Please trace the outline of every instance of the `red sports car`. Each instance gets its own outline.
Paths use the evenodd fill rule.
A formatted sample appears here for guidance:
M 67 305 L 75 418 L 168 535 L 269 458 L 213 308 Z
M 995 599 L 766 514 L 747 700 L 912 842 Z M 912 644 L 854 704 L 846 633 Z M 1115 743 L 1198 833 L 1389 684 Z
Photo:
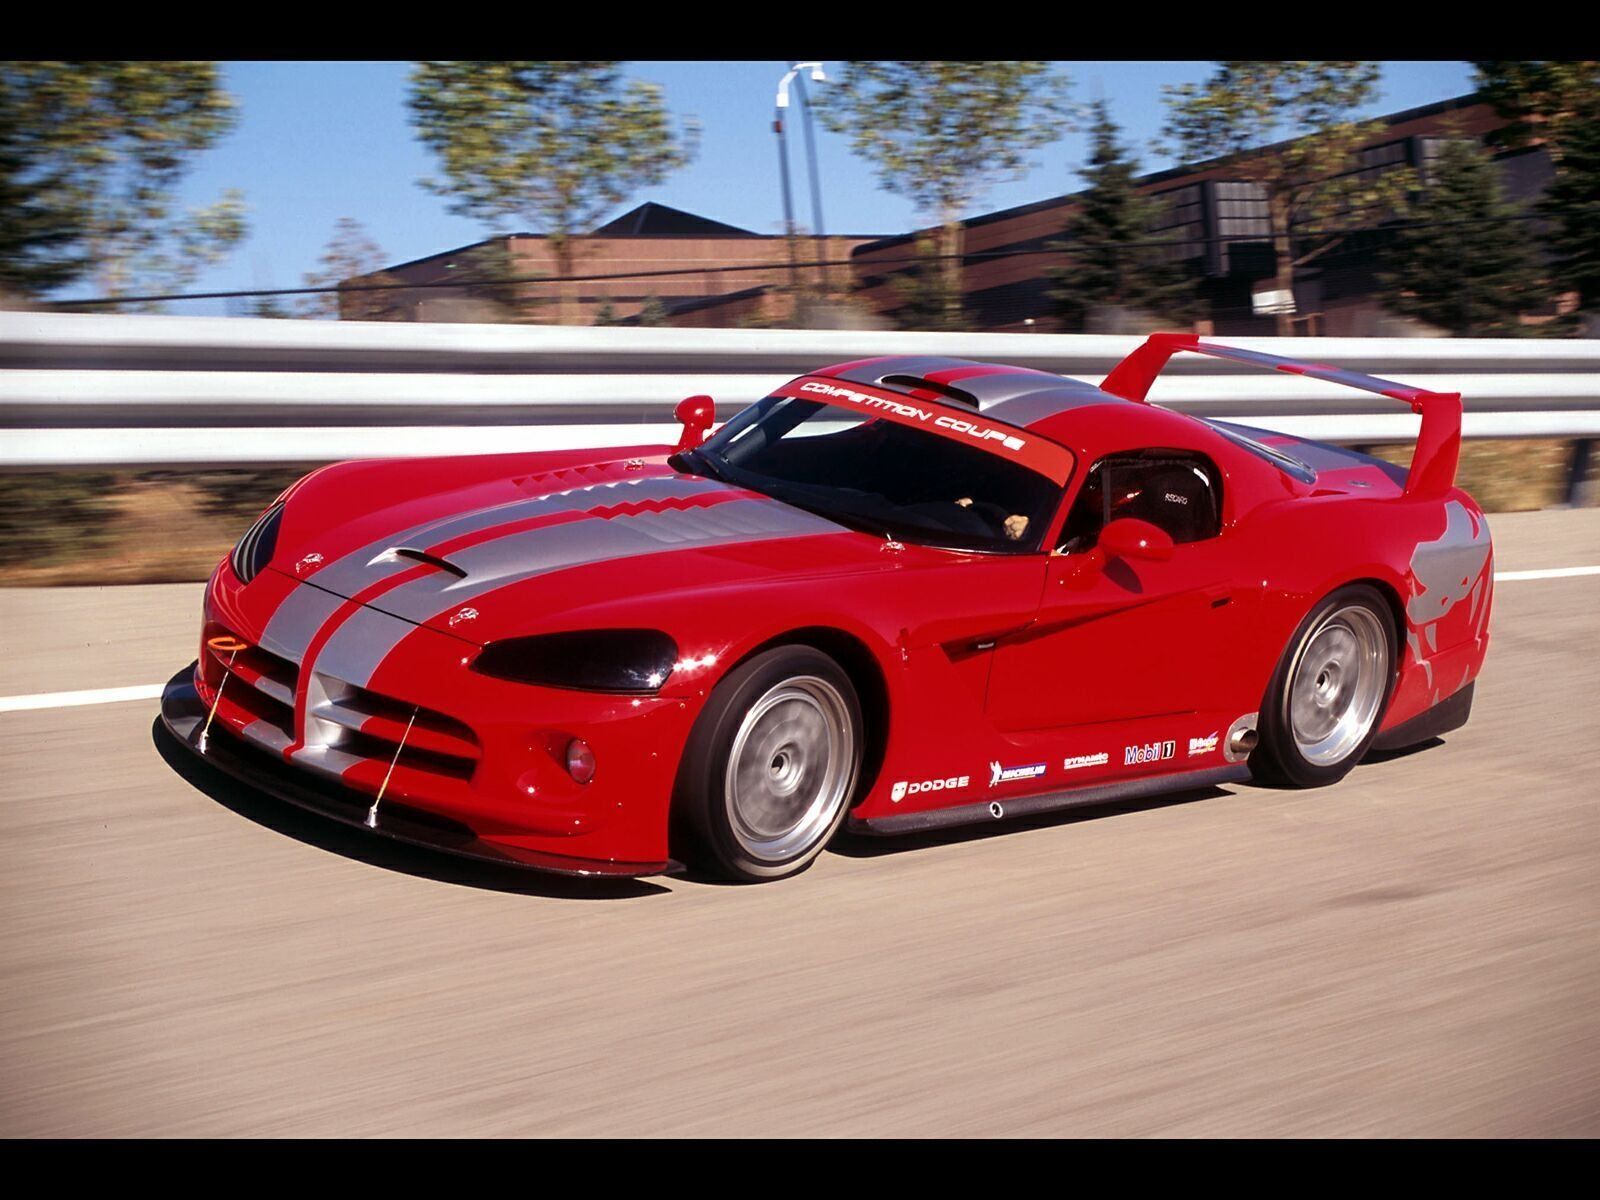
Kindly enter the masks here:
M 927 356 L 841 363 L 798 378 L 734 416 L 707 441 L 714 410 L 703 396 L 679 404 L 679 446 L 340 463 L 309 474 L 270 505 L 215 571 L 206 590 L 198 661 L 168 684 L 162 708 L 170 732 L 208 760 L 274 795 L 395 838 L 551 871 L 624 876 L 672 871 L 680 859 L 739 880 L 774 879 L 804 868 L 843 824 L 866 835 L 921 830 L 1259 777 L 1305 787 L 1335 782 L 1373 749 L 1417 744 L 1464 723 L 1487 645 L 1492 592 L 1491 537 L 1479 506 L 1453 483 L 1460 441 L 1460 398 L 1178 335 L 1155 335 L 1097 386 L 1035 370 Z M 1173 352 L 1189 351 L 1364 388 L 1410 404 L 1422 421 L 1409 471 L 1345 449 L 1161 409 L 1144 397 Z

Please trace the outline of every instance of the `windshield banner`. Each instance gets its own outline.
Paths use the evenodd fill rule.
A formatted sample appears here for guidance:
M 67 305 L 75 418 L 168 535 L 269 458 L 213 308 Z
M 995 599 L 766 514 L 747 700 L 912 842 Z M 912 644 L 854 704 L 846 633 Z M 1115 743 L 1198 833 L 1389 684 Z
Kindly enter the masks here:
M 776 395 L 831 404 L 918 428 L 1006 457 L 1052 480 L 1056 485 L 1064 485 L 1072 470 L 1073 458 L 1070 450 L 1026 430 L 1001 423 L 988 421 L 971 409 L 911 398 L 901 394 L 815 377 L 801 377 L 775 390 Z

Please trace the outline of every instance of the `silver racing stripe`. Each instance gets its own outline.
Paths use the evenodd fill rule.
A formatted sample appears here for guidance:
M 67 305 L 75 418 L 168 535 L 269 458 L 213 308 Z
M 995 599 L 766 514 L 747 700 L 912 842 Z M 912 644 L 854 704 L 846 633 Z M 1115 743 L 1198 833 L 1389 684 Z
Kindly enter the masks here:
M 489 592 L 526 579 L 577 566 L 667 550 L 844 531 L 842 526 L 807 512 L 764 499 L 728 501 L 706 509 L 672 510 L 531 530 L 465 549 L 450 557 L 468 573 L 461 579 L 436 572 L 401 585 L 375 599 L 373 605 L 418 624 Z
M 374 599 L 373 605 L 355 611 L 335 631 L 316 658 L 315 671 L 364 687 L 382 662 L 414 628 L 488 593 L 545 574 L 606 561 L 670 552 L 683 549 L 843 532 L 845 528 L 821 517 L 768 500 L 727 501 L 708 508 L 645 513 L 528 531 L 464 550 L 451 557 L 469 572 L 463 580 L 439 572 L 408 582 Z
M 301 662 L 311 641 L 323 626 L 346 601 L 340 597 L 313 585 L 303 583 L 293 589 L 277 607 L 261 634 L 259 644 L 269 652 L 296 664 Z
M 467 534 L 539 516 L 579 511 L 616 504 L 667 500 L 694 496 L 710 490 L 724 490 L 727 485 L 699 477 L 671 475 L 597 483 L 432 519 L 386 535 L 340 557 L 317 572 L 314 578 L 315 585 L 347 597 L 381 580 L 414 568 L 415 564 L 405 559 L 373 564 L 371 560 L 392 546 L 411 544 L 430 546 Z

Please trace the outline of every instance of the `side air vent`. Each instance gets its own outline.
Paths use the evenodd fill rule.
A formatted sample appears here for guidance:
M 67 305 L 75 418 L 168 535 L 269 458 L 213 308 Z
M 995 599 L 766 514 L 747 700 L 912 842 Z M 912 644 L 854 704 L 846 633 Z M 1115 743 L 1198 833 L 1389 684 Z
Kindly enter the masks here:
M 284 506 L 281 501 L 269 507 L 246 532 L 235 547 L 231 558 L 233 570 L 241 582 L 248 583 L 267 565 L 273 555 Z
M 946 399 L 977 410 L 981 407 L 978 398 L 971 393 L 948 384 L 935 382 L 917 376 L 898 374 L 891 374 L 881 378 L 880 384 L 886 386 L 932 392 Z

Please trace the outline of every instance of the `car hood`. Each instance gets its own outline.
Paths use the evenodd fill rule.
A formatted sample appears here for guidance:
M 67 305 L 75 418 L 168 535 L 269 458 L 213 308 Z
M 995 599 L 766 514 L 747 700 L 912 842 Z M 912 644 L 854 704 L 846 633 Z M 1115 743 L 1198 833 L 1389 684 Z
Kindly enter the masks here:
M 331 497 L 312 487 L 290 494 L 272 567 L 310 585 L 412 622 L 480 643 L 580 608 L 588 613 L 657 592 L 692 586 L 713 587 L 766 578 L 883 569 L 882 539 L 856 533 L 822 517 L 730 484 L 675 472 L 661 458 L 620 460 L 494 479 L 474 479 L 424 495 L 406 494 L 384 504 L 372 481 L 355 495 Z

